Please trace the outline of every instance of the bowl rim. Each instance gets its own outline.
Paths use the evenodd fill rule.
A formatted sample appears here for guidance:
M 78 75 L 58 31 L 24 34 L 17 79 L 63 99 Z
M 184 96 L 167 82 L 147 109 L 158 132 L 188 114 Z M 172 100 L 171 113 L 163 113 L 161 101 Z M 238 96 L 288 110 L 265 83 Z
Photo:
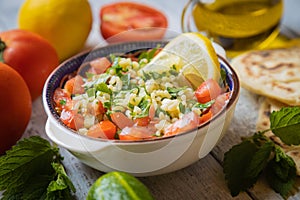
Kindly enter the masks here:
M 50 105 L 52 100 L 48 98 L 49 89 L 49 85 L 52 77 L 64 66 L 72 61 L 81 57 L 85 57 L 83 59 L 84 62 L 88 61 L 86 59 L 91 52 L 103 49 L 110 47 L 120 47 L 125 45 L 134 44 L 134 45 L 143 44 L 140 48 L 152 48 L 154 47 L 148 47 L 152 44 L 161 44 L 165 45 L 170 41 L 166 40 L 153 40 L 149 41 L 141 41 L 125 42 L 110 44 L 92 49 L 85 50 L 71 57 L 60 64 L 52 72 L 48 77 L 44 85 L 42 96 L 42 100 L 44 109 L 47 115 L 51 120 L 56 122 L 55 125 L 56 125 L 67 134 L 73 137 L 82 138 L 94 141 L 102 142 L 106 142 L 116 144 L 128 144 L 149 143 L 162 141 L 171 139 L 175 137 L 181 137 L 192 132 L 203 128 L 210 125 L 214 121 L 220 116 L 229 110 L 234 104 L 238 99 L 240 91 L 240 82 L 237 74 L 233 68 L 229 63 L 227 59 L 222 56 L 218 55 L 219 60 L 221 65 L 223 65 L 226 69 L 226 74 L 229 74 L 232 80 L 233 86 L 232 92 L 229 100 L 225 107 L 219 112 L 213 118 L 206 122 L 197 126 L 197 128 L 177 134 L 163 137 L 155 138 L 140 140 L 119 140 L 115 139 L 95 138 L 80 134 L 76 131 L 70 128 L 65 125 L 59 120 L 58 115 L 55 111 L 51 111 Z M 150 45 L 147 47 L 142 46 L 146 44 Z M 56 117 L 53 115 L 57 115 Z

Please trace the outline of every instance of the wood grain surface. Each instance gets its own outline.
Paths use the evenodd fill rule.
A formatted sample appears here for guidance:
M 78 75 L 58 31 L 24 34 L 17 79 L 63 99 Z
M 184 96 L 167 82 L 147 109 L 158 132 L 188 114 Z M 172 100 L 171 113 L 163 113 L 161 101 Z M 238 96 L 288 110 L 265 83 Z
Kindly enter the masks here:
M 146 185 L 157 200 L 176 200 L 187 199 L 191 200 L 208 199 L 264 199 L 277 200 L 282 199 L 280 195 L 274 192 L 262 178 L 258 183 L 249 191 L 240 193 L 237 197 L 233 198 L 230 194 L 225 181 L 223 171 L 222 164 L 224 153 L 230 149 L 234 145 L 241 141 L 241 136 L 251 135 L 255 130 L 255 125 L 257 114 L 257 110 L 260 97 L 242 89 L 233 119 L 229 128 L 226 134 L 216 147 L 207 156 L 186 168 L 167 174 L 148 177 L 140 177 L 139 179 Z M 75 195 L 76 199 L 81 200 L 85 199 L 88 191 L 90 187 L 96 179 L 102 175 L 103 173 L 83 164 L 75 157 L 62 147 L 59 152 L 64 156 L 63 164 L 65 165 L 67 172 L 74 184 L 77 190 Z M 28 137 L 32 135 L 39 135 L 49 140 L 45 132 L 45 125 L 47 117 L 44 111 L 41 97 L 33 103 L 33 110 L 31 120 L 23 137 Z M 300 199 L 300 194 L 297 194 L 289 199 Z

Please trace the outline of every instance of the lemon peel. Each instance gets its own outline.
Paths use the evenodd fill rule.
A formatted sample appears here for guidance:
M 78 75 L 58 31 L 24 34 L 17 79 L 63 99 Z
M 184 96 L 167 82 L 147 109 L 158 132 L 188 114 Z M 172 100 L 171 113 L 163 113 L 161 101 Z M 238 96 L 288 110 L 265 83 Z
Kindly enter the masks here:
M 153 72 L 162 73 L 168 71 L 172 68 L 177 70 L 181 74 L 182 74 L 189 83 L 195 88 L 199 86 L 202 82 L 208 79 L 213 79 L 218 81 L 220 76 L 220 65 L 217 54 L 215 50 L 211 41 L 206 37 L 199 33 L 183 33 L 170 41 L 148 64 L 141 69 L 141 71 L 146 72 Z
M 83 47 L 92 28 L 92 11 L 88 0 L 42 0 L 25 0 L 20 9 L 18 19 L 18 24 L 19 28 L 31 31 L 37 33 L 49 41 L 57 51 L 60 61 L 64 60 L 79 52 Z

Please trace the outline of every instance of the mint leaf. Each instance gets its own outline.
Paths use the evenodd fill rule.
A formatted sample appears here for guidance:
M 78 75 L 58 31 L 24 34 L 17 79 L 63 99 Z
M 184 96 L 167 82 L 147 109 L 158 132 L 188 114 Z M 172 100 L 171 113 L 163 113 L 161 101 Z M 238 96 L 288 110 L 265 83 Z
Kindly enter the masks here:
M 6 200 L 22 199 L 26 200 L 37 199 L 47 199 L 48 192 L 47 189 L 50 183 L 59 176 L 61 176 L 67 187 L 62 192 L 58 192 L 55 190 L 52 191 L 56 198 L 51 199 L 71 199 L 71 191 L 75 191 L 75 189 L 71 182 L 67 177 L 63 169 L 63 167 L 60 163 L 63 158 L 60 156 L 58 148 L 53 146 L 46 140 L 38 136 L 32 136 L 32 137 L 21 140 L 10 150 L 5 153 L 7 154 L 0 157 L 0 191 L 4 191 L 2 199 Z M 56 165 L 60 166 L 56 170 Z
M 290 192 L 292 190 L 295 183 L 296 176 L 296 169 L 294 161 L 288 156 L 278 147 L 277 147 L 275 151 L 275 156 L 269 163 L 267 167 L 267 170 L 266 177 L 269 184 L 274 190 L 282 195 L 282 196 L 286 198 Z
M 300 143 L 300 107 L 285 107 L 280 110 L 275 112 L 271 112 L 270 119 L 271 125 L 270 127 L 273 133 L 281 139 L 285 144 L 290 145 L 299 145 Z
M 239 192 L 244 191 L 250 187 L 255 183 L 266 166 L 274 148 L 274 144 L 270 141 L 265 141 L 265 137 L 260 134 L 255 134 L 253 137 L 243 141 L 240 145 L 236 145 L 225 154 L 224 161 L 224 169 L 225 177 L 228 182 L 228 186 L 231 191 L 231 195 L 235 196 L 239 194 Z M 257 143 L 260 141 L 261 143 Z
M 52 171 L 51 162 L 52 164 L 53 160 L 61 159 L 58 152 L 58 148 L 52 147 L 49 142 L 37 136 L 33 136 L 32 138 L 19 141 L 11 150 L 7 151 L 6 155 L 1 157 L 0 170 L 0 190 L 5 190 L 8 186 L 12 187 L 18 184 L 25 183 L 29 178 L 34 176 L 37 173 L 46 174 Z
M 50 182 L 50 183 L 47 189 L 47 198 L 45 199 L 60 199 L 60 197 L 63 197 L 64 200 L 68 200 L 68 199 L 72 200 L 72 196 L 71 195 L 70 196 L 68 191 L 71 190 L 74 192 L 75 192 L 75 188 L 71 181 L 67 175 L 64 169 L 63 165 L 62 165 L 58 163 L 52 163 L 52 165 L 57 175 L 56 179 Z
M 247 179 L 251 179 L 255 180 L 255 182 L 257 181 L 258 177 L 267 165 L 268 164 L 268 160 L 270 157 L 272 152 L 275 147 L 273 142 L 269 141 L 262 145 L 254 155 L 249 165 L 246 169 L 245 172 L 245 176 Z
M 38 199 L 46 199 L 47 192 L 47 188 L 49 184 L 50 181 L 54 178 L 54 174 L 52 175 L 38 175 L 31 178 L 28 182 L 29 186 L 27 186 L 23 189 L 22 193 L 22 198 L 30 200 L 35 199 L 38 197 L 40 198 Z
M 1 200 L 18 200 L 22 198 L 22 195 L 18 192 L 20 191 L 14 190 L 10 191 L 5 191 L 3 194 L 3 198 L 2 196 Z
M 243 142 L 232 147 L 224 156 L 224 168 L 225 178 L 228 182 L 228 186 L 231 192 L 232 196 L 237 196 L 239 192 L 244 191 L 252 186 L 263 172 L 266 172 L 266 177 L 271 187 L 285 198 L 292 194 L 297 188 L 295 187 L 296 171 L 296 166 L 292 158 L 287 155 L 276 143 L 263 134 L 271 130 L 286 144 L 300 144 L 300 107 L 287 107 L 280 110 L 281 111 L 272 112 L 270 117 L 271 125 L 270 129 L 269 129 L 255 133 L 252 137 L 244 138 Z
M 250 180 L 245 179 L 245 173 L 247 166 L 249 166 L 251 162 L 253 157 L 257 151 L 257 146 L 253 143 L 247 140 L 246 140 L 241 143 L 232 147 L 229 151 L 225 153 L 224 158 L 223 169 L 225 174 L 225 178 L 227 181 L 232 196 L 236 196 L 240 193 L 238 192 L 244 191 L 250 187 L 255 183 L 255 180 Z

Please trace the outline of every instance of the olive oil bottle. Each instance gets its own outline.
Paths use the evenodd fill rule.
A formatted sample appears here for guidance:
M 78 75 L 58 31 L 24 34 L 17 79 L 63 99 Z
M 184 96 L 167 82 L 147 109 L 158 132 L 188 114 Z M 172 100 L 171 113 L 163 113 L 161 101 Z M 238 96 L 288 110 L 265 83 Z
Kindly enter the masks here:
M 200 32 L 205 32 L 207 36 L 212 38 L 216 42 L 223 46 L 231 55 L 237 54 L 244 51 L 252 49 L 261 49 L 265 48 L 276 38 L 279 33 L 279 25 L 283 10 L 283 0 L 216 0 L 212 1 L 200 0 L 194 6 L 192 13 L 195 25 Z

